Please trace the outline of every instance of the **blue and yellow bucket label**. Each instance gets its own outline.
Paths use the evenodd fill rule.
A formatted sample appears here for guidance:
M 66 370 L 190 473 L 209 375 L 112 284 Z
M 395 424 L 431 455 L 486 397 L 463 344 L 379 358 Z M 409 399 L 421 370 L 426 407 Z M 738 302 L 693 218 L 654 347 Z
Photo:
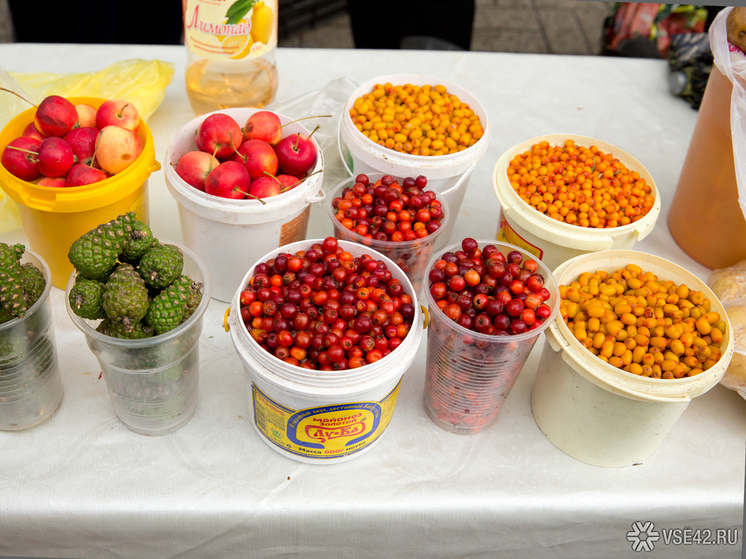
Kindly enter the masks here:
M 300 410 L 294 410 L 286 407 L 270 398 L 252 383 L 252 394 L 255 425 L 268 441 L 287 452 L 304 457 L 323 460 L 344 457 L 360 451 L 377 440 L 386 429 L 392 417 L 401 380 L 392 391 L 379 402 L 361 402 L 337 404 Z

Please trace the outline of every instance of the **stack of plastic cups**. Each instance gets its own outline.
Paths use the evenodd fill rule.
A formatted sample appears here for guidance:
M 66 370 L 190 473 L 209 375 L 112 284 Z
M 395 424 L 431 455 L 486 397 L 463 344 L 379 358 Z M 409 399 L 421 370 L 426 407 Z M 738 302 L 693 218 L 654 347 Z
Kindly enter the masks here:
M 199 340 L 202 329 L 202 319 L 209 303 L 211 292 L 210 280 L 205 267 L 195 254 L 181 245 L 162 240 L 162 242 L 179 246 L 184 256 L 184 267 L 182 273 L 203 284 L 202 299 L 198 307 L 186 321 L 171 331 L 149 338 L 132 340 L 115 338 L 96 332 L 95 321 L 84 320 L 74 313 L 69 304 L 69 292 L 75 284 L 75 274 L 69 278 L 65 299 L 68 313 L 75 324 L 85 335 L 88 346 L 96 356 L 103 373 L 114 411 L 127 428 L 137 433 L 145 435 L 164 435 L 176 431 L 188 422 L 195 412 L 198 399 L 199 350 Z
M 334 198 L 340 196 L 344 188 L 351 187 L 355 182 L 355 178 L 349 178 L 341 182 L 335 187 L 327 198 L 327 211 L 334 228 L 334 234 L 337 239 L 349 241 L 369 247 L 393 261 L 407 276 L 414 288 L 415 293 L 419 293 L 421 288 L 425 269 L 432 253 L 443 232 L 447 230 L 450 217 L 450 210 L 446 202 L 437 198 L 442 203 L 443 215 L 440 228 L 425 237 L 410 241 L 381 241 L 365 237 L 343 226 L 335 216 L 335 211 L 332 205 Z M 384 173 L 372 173 L 368 175 L 372 185 L 382 177 Z M 400 182 L 401 178 L 393 177 Z
M 538 272 L 544 277 L 545 285 L 551 295 L 547 303 L 552 310 L 551 314 L 537 329 L 515 335 L 488 335 L 464 328 L 447 317 L 437 306 L 428 288 L 424 289 L 430 312 L 428 335 L 424 402 L 427 413 L 437 425 L 448 431 L 460 434 L 476 434 L 490 426 L 497 417 L 540 334 L 554 321 L 559 311 L 559 289 L 551 271 L 538 260 Z M 481 249 L 490 244 L 495 246 L 504 254 L 517 249 L 525 259 L 535 259 L 531 254 L 509 244 L 490 241 L 478 241 Z M 425 273 L 426 279 L 441 255 L 437 255 L 430 262 Z M 445 248 L 443 253 L 461 251 L 460 243 Z
M 49 296 L 52 285 L 51 273 L 46 263 L 38 256 L 26 249 L 22 262 L 30 262 L 43 273 L 46 284 L 41 296 L 22 318 L 16 318 L 0 325 L 0 429 L 13 431 L 25 429 L 37 425 L 53 415 L 60 405 L 63 395 L 63 389 L 59 371 L 52 319 L 51 303 Z

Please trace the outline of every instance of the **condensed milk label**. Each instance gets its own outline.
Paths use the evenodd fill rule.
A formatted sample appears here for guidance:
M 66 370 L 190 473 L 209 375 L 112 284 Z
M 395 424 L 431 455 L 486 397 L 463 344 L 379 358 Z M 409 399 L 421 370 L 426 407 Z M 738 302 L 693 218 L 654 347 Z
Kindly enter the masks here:
M 300 456 L 323 460 L 344 457 L 360 451 L 375 441 L 385 431 L 392 417 L 401 381 L 381 402 L 359 402 L 338 404 L 301 410 L 294 410 L 286 407 L 273 400 L 260 390 L 256 385 L 252 384 L 252 394 L 255 424 L 268 441 L 288 452 Z
M 496 240 L 508 243 L 523 249 L 532 254 L 541 261 L 543 255 L 543 250 L 529 242 L 519 235 L 510 225 L 505 218 L 503 214 L 501 214 Z

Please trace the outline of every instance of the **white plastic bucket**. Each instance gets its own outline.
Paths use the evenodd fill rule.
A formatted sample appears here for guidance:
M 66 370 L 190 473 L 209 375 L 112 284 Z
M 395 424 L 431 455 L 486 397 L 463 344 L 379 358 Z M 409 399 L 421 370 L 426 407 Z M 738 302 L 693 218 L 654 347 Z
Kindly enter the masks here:
M 174 167 L 183 153 L 196 150 L 195 135 L 200 123 L 212 113 L 208 113 L 190 121 L 174 138 L 168 149 L 164 166 L 166 183 L 170 193 L 177 201 L 184 244 L 198 255 L 206 264 L 213 276 L 213 298 L 230 303 L 234 291 L 248 266 L 270 250 L 305 238 L 310 214 L 310 204 L 324 201 L 323 172 L 310 177 L 298 186 L 282 194 L 264 199 L 265 205 L 256 199 L 233 200 L 209 195 L 190 186 L 177 175 Z M 235 108 L 216 111 L 231 116 L 242 126 L 251 115 L 260 109 Z M 299 123 L 293 123 L 282 129 L 284 135 L 299 133 L 309 135 L 308 130 Z M 324 169 L 323 151 L 311 136 L 317 151 L 317 161 L 310 173 Z M 291 118 L 277 113 L 282 123 L 291 122 Z
M 448 244 L 468 185 L 470 175 L 487 150 L 491 133 L 487 112 L 479 101 L 468 91 L 453 83 L 429 75 L 402 73 L 377 77 L 364 83 L 355 90 L 347 101 L 340 121 L 339 140 L 340 157 L 350 175 L 379 172 L 397 177 L 415 177 L 422 174 L 428 178 L 430 188 L 436 191 L 448 204 L 454 217 L 436 244 L 437 249 Z M 402 153 L 380 146 L 359 132 L 349 116 L 349 112 L 357 98 L 371 91 L 376 84 L 388 83 L 396 85 L 414 84 L 444 85 L 447 91 L 469 105 L 480 118 L 484 134 L 474 145 L 458 153 L 439 156 L 421 156 Z
M 411 284 L 404 273 L 390 260 L 371 249 L 346 241 L 338 241 L 339 245 L 356 256 L 366 253 L 386 263 L 394 278 L 399 279 L 412 297 L 415 314 L 411 330 L 396 349 L 379 361 L 355 369 L 340 371 L 322 371 L 308 370 L 285 363 L 262 348 L 249 334 L 240 317 L 240 294 L 254 274 L 255 263 L 239 283 L 231 304 L 229 322 L 231 338 L 245 368 L 249 401 L 252 411 L 252 424 L 262 440 L 280 454 L 297 461 L 313 464 L 342 462 L 357 457 L 371 448 L 385 432 L 393 414 L 402 377 L 415 359 L 423 333 L 423 319 Z M 264 255 L 256 263 L 264 262 L 282 252 L 292 253 L 307 249 L 319 240 L 308 240 L 288 245 Z
M 635 251 L 609 250 L 581 256 L 569 260 L 553 272 L 558 284 L 566 285 L 576 280 L 581 273 L 602 270 L 613 272 L 633 263 L 663 279 L 685 284 L 691 289 L 703 292 L 710 301 L 713 310 L 717 311 L 727 323 L 721 358 L 715 366 L 695 376 L 668 380 L 637 376 L 605 363 L 583 347 L 560 317 L 546 331 L 546 338 L 531 395 L 531 402 L 534 419 L 541 430 L 555 446 L 573 458 L 596 466 L 619 467 L 639 464 L 655 451 L 693 398 L 705 393 L 718 383 L 728 368 L 734 349 L 734 335 L 722 304 L 706 284 L 686 270 L 663 258 Z
M 498 226 L 496 238 L 527 250 L 547 264 L 551 269 L 568 260 L 579 255 L 602 250 L 632 248 L 636 241 L 644 238 L 653 230 L 661 208 L 661 199 L 652 176 L 638 160 L 615 146 L 593 138 L 568 134 L 552 134 L 534 138 L 510 148 L 498 159 L 493 172 L 493 185 L 496 196 L 501 206 L 501 216 Z M 631 170 L 639 172 L 641 177 L 651 186 L 655 200 L 653 208 L 641 219 L 628 225 L 602 229 L 581 227 L 557 221 L 541 213 L 521 199 L 512 187 L 507 176 L 507 169 L 514 156 L 530 150 L 531 146 L 544 140 L 553 145 L 562 145 L 566 139 L 571 139 L 578 145 L 587 147 L 594 145 L 604 152 L 612 154 Z

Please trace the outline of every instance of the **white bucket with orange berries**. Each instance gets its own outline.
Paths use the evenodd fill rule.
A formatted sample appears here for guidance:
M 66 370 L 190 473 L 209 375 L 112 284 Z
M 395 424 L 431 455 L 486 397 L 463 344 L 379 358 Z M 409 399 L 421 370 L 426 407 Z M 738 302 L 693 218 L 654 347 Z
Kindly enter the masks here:
M 310 215 L 310 204 L 324 202 L 323 179 L 324 160 L 322 151 L 314 136 L 310 138 L 316 150 L 316 159 L 305 180 L 293 188 L 276 195 L 257 200 L 253 198 L 239 199 L 223 198 L 209 194 L 190 185 L 177 174 L 175 167 L 181 156 L 190 151 L 196 150 L 195 135 L 201 123 L 212 114 L 221 113 L 231 116 L 241 127 L 259 109 L 247 108 L 229 108 L 202 115 L 186 124 L 174 138 L 167 151 L 164 167 L 166 185 L 177 202 L 184 244 L 198 255 L 206 264 L 213 276 L 213 298 L 230 303 L 236 286 L 244 275 L 247 266 L 269 251 L 305 238 Z M 308 137 L 310 133 L 304 126 L 281 114 L 275 113 L 283 125 L 282 138 L 299 133 Z
M 609 250 L 579 256 L 564 263 L 552 272 L 560 286 L 568 286 L 579 279 L 581 274 L 605 271 L 611 274 L 631 264 L 656 275 L 658 280 L 671 281 L 677 286 L 686 285 L 690 291 L 700 292 L 710 303 L 710 307 L 725 323 L 724 337 L 719 347 L 721 355 L 718 361 L 698 374 L 676 378 L 653 378 L 628 372 L 602 360 L 583 345 L 560 316 L 546 331 L 546 338 L 531 395 L 532 412 L 536 423 L 552 444 L 573 458 L 596 466 L 619 467 L 639 464 L 652 455 L 692 400 L 708 391 L 718 383 L 728 368 L 734 349 L 734 335 L 722 304 L 706 284 L 691 273 L 666 259 L 640 252 L 624 250 Z
M 398 280 L 411 298 L 414 309 L 410 329 L 399 345 L 382 358 L 355 368 L 340 370 L 324 370 L 308 369 L 282 360 L 261 346 L 250 333 L 242 317 L 241 294 L 250 285 L 258 265 L 285 253 L 292 255 L 309 249 L 322 240 L 307 240 L 286 245 L 263 256 L 253 265 L 238 284 L 230 309 L 228 321 L 231 338 L 246 371 L 248 396 L 254 428 L 265 443 L 280 454 L 297 461 L 312 464 L 339 463 L 360 456 L 378 442 L 387 429 L 394 411 L 403 376 L 415 359 L 423 334 L 423 318 L 412 286 L 407 277 L 390 259 L 366 247 L 347 241 L 337 241 L 338 245 L 355 257 L 367 254 L 386 265 L 393 279 Z
M 366 174 L 378 172 L 398 177 L 416 177 L 421 174 L 428 178 L 428 187 L 437 192 L 441 198 L 447 202 L 453 217 L 436 244 L 437 248 L 445 246 L 449 240 L 466 191 L 471 173 L 487 151 L 491 134 L 487 113 L 482 104 L 469 92 L 456 84 L 428 75 L 403 73 L 380 76 L 365 82 L 353 92 L 346 104 L 340 121 L 339 142 L 340 155 L 349 174 L 353 176 L 362 173 Z M 474 143 L 462 151 L 440 155 L 422 155 L 398 151 L 376 143 L 360 131 L 350 115 L 358 98 L 372 92 L 375 85 L 388 83 L 396 86 L 410 84 L 420 86 L 428 84 L 432 86 L 443 86 L 447 94 L 456 96 L 461 103 L 467 104 L 479 121 L 481 127 L 480 136 Z
M 553 269 L 572 257 L 596 251 L 614 249 L 631 249 L 636 242 L 646 237 L 654 227 L 661 209 L 661 199 L 651 175 L 637 159 L 615 146 L 593 138 L 568 134 L 553 134 L 536 137 L 521 143 L 504 152 L 495 165 L 493 173 L 493 189 L 502 209 L 495 239 L 524 248 Z M 545 142 L 552 146 L 563 146 L 568 139 L 576 145 L 588 148 L 595 146 L 605 154 L 610 154 L 630 171 L 639 173 L 640 178 L 650 187 L 654 202 L 647 213 L 636 221 L 611 227 L 580 226 L 555 219 L 526 202 L 512 186 L 508 171 L 515 157 L 531 150 L 532 146 Z

